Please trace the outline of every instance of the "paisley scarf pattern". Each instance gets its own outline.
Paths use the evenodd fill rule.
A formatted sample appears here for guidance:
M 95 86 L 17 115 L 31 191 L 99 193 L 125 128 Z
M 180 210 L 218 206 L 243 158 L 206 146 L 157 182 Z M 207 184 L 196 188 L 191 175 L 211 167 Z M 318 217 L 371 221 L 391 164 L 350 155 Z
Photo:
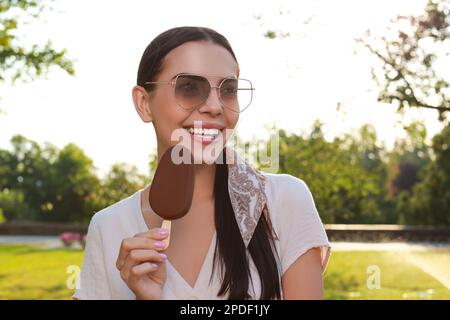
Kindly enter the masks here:
M 240 230 L 242 238 L 246 248 L 252 237 L 261 215 L 263 211 L 267 216 L 267 198 L 265 192 L 265 176 L 253 167 L 246 161 L 233 149 L 226 147 L 226 156 L 228 168 L 228 189 L 230 198 L 235 215 L 236 220 Z

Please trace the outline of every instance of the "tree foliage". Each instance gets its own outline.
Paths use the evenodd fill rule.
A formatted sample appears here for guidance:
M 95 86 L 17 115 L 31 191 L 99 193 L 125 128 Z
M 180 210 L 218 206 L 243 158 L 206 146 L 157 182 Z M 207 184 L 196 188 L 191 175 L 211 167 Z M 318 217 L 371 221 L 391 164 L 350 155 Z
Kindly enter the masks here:
M 48 143 L 44 147 L 20 135 L 16 135 L 11 140 L 12 150 L 0 150 L 0 205 L 7 220 L 29 220 L 71 222 L 87 222 L 94 213 L 128 196 L 149 181 L 147 178 L 137 172 L 136 167 L 119 163 L 112 166 L 111 170 L 103 180 L 98 178 L 93 161 L 76 144 L 69 144 L 60 150 Z
M 442 73 L 444 66 L 448 66 L 450 51 L 450 0 L 429 0 L 423 14 L 419 16 L 398 16 L 393 20 L 383 36 L 373 36 L 369 29 L 362 38 L 356 40 L 366 47 L 377 59 L 380 64 L 380 68 L 372 67 L 372 76 L 377 82 L 380 90 L 378 100 L 384 102 L 397 104 L 399 112 L 410 107 L 428 108 L 438 111 L 439 119 L 444 122 L 448 120 L 447 116 L 450 110 L 450 94 L 448 74 Z
M 0 83 L 9 80 L 13 83 L 18 80 L 30 81 L 46 74 L 51 66 L 57 66 L 73 76 L 75 72 L 72 61 L 67 58 L 67 49 L 56 50 L 49 39 L 46 44 L 32 44 L 31 47 L 23 45 L 23 39 L 19 39 L 18 32 L 26 19 L 39 19 L 46 8 L 50 8 L 49 1 L 39 0 L 0 0 Z

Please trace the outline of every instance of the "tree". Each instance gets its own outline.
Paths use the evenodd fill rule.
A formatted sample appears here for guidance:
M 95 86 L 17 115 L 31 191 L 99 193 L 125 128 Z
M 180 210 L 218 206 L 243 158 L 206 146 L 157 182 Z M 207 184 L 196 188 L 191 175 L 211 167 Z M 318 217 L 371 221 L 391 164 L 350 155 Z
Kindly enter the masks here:
M 349 135 L 342 138 L 336 138 L 330 142 L 326 141 L 321 128 L 322 124 L 316 121 L 309 135 L 304 137 L 293 134 L 288 135 L 284 130 L 280 130 L 279 172 L 291 174 L 305 181 L 314 196 L 315 203 L 325 223 L 374 223 L 382 221 L 382 213 L 377 202 L 382 192 L 380 180 L 380 169 L 375 156 L 369 156 L 370 152 L 378 153 L 376 144 L 367 137 L 368 128 L 363 129 L 363 134 L 359 142 Z M 357 148 L 358 144 L 367 146 Z M 361 156 L 363 154 L 367 155 L 367 159 Z
M 421 182 L 414 186 L 413 193 L 410 203 L 413 215 L 412 220 L 413 223 L 430 224 L 445 226 L 450 226 L 450 134 L 450 125 L 447 125 L 440 133 L 433 137 L 432 144 L 433 154 L 435 158 L 434 161 L 430 162 L 421 174 Z
M 40 208 L 46 201 L 48 189 L 48 177 L 51 159 L 44 156 L 49 150 L 43 150 L 36 142 L 32 141 L 21 135 L 16 135 L 10 140 L 13 147 L 12 153 L 5 150 L 1 150 L 2 157 L 0 159 L 1 182 L 0 186 L 3 193 L 3 200 L 15 204 L 14 208 L 5 208 L 7 218 L 13 218 L 24 220 L 33 220 L 37 219 L 40 213 Z M 25 202 L 25 206 L 19 205 L 19 202 Z
M 139 173 L 136 166 L 124 163 L 117 163 L 112 166 L 110 171 L 102 182 L 101 186 L 96 194 L 96 199 L 97 207 L 100 209 L 104 208 L 116 202 L 129 196 L 137 190 L 143 188 L 149 181 L 149 177 L 146 176 Z
M 48 1 L 42 0 L 2 0 L 0 3 L 0 83 L 10 80 L 13 84 L 18 80 L 29 81 L 33 80 L 46 74 L 51 66 L 56 66 L 62 69 L 71 75 L 75 74 L 74 67 L 72 61 L 67 58 L 67 49 L 56 50 L 49 39 L 46 44 L 34 44 L 29 48 L 20 43 L 17 33 L 25 19 L 29 18 L 34 19 L 38 19 L 45 9 L 49 8 Z
M 363 37 L 355 40 L 365 46 L 378 60 L 381 64 L 381 73 L 376 68 L 372 68 L 372 75 L 380 89 L 378 100 L 389 103 L 395 102 L 398 106 L 398 111 L 404 111 L 405 107 L 417 107 L 438 110 L 439 120 L 448 121 L 447 116 L 450 109 L 450 100 L 449 79 L 445 79 L 441 71 L 444 59 L 448 61 L 450 45 L 450 0 L 429 0 L 423 15 L 417 17 L 399 16 L 392 21 L 392 25 L 388 27 L 387 35 L 373 38 L 369 29 Z
M 419 121 L 413 121 L 410 125 L 404 126 L 407 135 L 404 139 L 400 139 L 395 142 L 393 150 L 388 155 L 388 161 L 389 173 L 387 178 L 387 182 L 389 189 L 389 197 L 395 199 L 401 192 L 405 191 L 411 195 L 413 186 L 420 181 L 419 174 L 422 169 L 426 167 L 430 160 L 430 152 L 429 147 L 426 143 L 426 139 L 427 131 L 424 123 Z
M 95 173 L 95 168 L 92 160 L 76 145 L 71 143 L 67 145 L 60 151 L 56 160 L 52 165 L 49 177 L 52 182 L 51 187 L 52 193 L 51 206 L 53 213 L 51 216 L 51 221 L 61 221 L 88 222 L 95 210 L 94 194 L 100 187 L 100 181 Z
M 98 177 L 93 161 L 75 144 L 68 144 L 61 150 L 48 143 L 43 146 L 21 135 L 16 135 L 11 139 L 12 151 L 0 149 L 0 209 L 7 220 L 15 220 L 69 222 L 87 223 L 94 213 L 128 196 L 146 185 L 150 181 L 147 176 L 139 174 L 135 166 L 122 163 L 115 164 L 102 182 Z

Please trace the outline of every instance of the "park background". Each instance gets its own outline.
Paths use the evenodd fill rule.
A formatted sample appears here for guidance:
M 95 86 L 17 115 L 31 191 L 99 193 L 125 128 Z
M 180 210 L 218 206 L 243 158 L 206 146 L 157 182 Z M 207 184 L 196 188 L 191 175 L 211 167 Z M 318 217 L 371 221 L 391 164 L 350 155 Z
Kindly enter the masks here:
M 450 50 L 450 1 L 405 0 L 389 1 L 230 1 L 216 6 L 206 0 L 193 3 L 141 1 L 96 1 L 86 5 L 66 0 L 0 0 L 0 299 L 69 299 L 73 290 L 68 287 L 68 266 L 81 265 L 83 248 L 75 242 L 69 246 L 56 236 L 65 230 L 83 230 L 94 213 L 128 196 L 149 183 L 156 166 L 156 141 L 151 125 L 141 122 L 131 101 L 131 89 L 135 82 L 140 55 L 151 40 L 163 31 L 176 26 L 193 25 L 212 27 L 226 36 L 234 49 L 241 67 L 241 76 L 252 80 L 256 90 L 252 105 L 240 116 L 237 135 L 241 141 L 266 143 L 269 129 L 278 131 L 280 140 L 278 173 L 287 173 L 303 179 L 310 188 L 319 213 L 335 248 L 325 278 L 325 297 L 329 299 L 450 299 L 450 252 L 449 248 L 450 208 Z M 368 284 L 371 265 L 381 270 L 381 287 L 372 289 Z M 253 164 L 265 170 L 255 154 Z

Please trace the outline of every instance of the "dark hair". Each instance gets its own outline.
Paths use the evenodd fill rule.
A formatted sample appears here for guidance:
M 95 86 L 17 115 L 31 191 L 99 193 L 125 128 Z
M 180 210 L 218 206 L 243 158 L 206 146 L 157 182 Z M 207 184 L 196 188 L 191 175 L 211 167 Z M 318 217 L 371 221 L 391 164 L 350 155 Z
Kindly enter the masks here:
M 218 258 L 221 260 L 220 269 L 223 279 L 222 285 L 217 296 L 222 296 L 229 292 L 228 299 L 246 299 L 250 298 L 248 291 L 251 277 L 250 268 L 245 246 L 240 233 L 235 217 L 228 191 L 228 164 L 216 164 L 216 172 L 214 186 L 215 208 L 215 223 L 217 239 L 214 255 L 213 270 L 210 281 Z M 173 49 L 189 41 L 207 41 L 221 46 L 228 50 L 238 65 L 235 55 L 228 41 L 224 36 L 209 28 L 186 26 L 169 29 L 152 40 L 143 53 L 139 66 L 136 84 L 151 90 L 148 86 L 143 85 L 147 81 L 154 81 L 163 69 L 164 57 Z M 258 271 L 261 281 L 261 299 L 281 298 L 280 277 L 274 253 L 275 250 L 273 232 L 268 215 L 262 213 L 252 238 L 248 246 L 248 250 Z
M 236 62 L 238 76 L 239 74 L 239 69 L 236 57 L 228 41 L 224 36 L 209 28 L 203 27 L 193 27 L 187 26 L 185 27 L 178 27 L 167 30 L 154 38 L 146 48 L 141 58 L 138 70 L 137 79 L 137 85 L 150 89 L 153 88 L 153 85 L 145 85 L 145 81 L 155 81 L 156 79 L 163 69 L 164 59 L 165 57 L 170 51 L 183 44 L 190 41 L 207 41 L 221 46 L 228 50 Z

